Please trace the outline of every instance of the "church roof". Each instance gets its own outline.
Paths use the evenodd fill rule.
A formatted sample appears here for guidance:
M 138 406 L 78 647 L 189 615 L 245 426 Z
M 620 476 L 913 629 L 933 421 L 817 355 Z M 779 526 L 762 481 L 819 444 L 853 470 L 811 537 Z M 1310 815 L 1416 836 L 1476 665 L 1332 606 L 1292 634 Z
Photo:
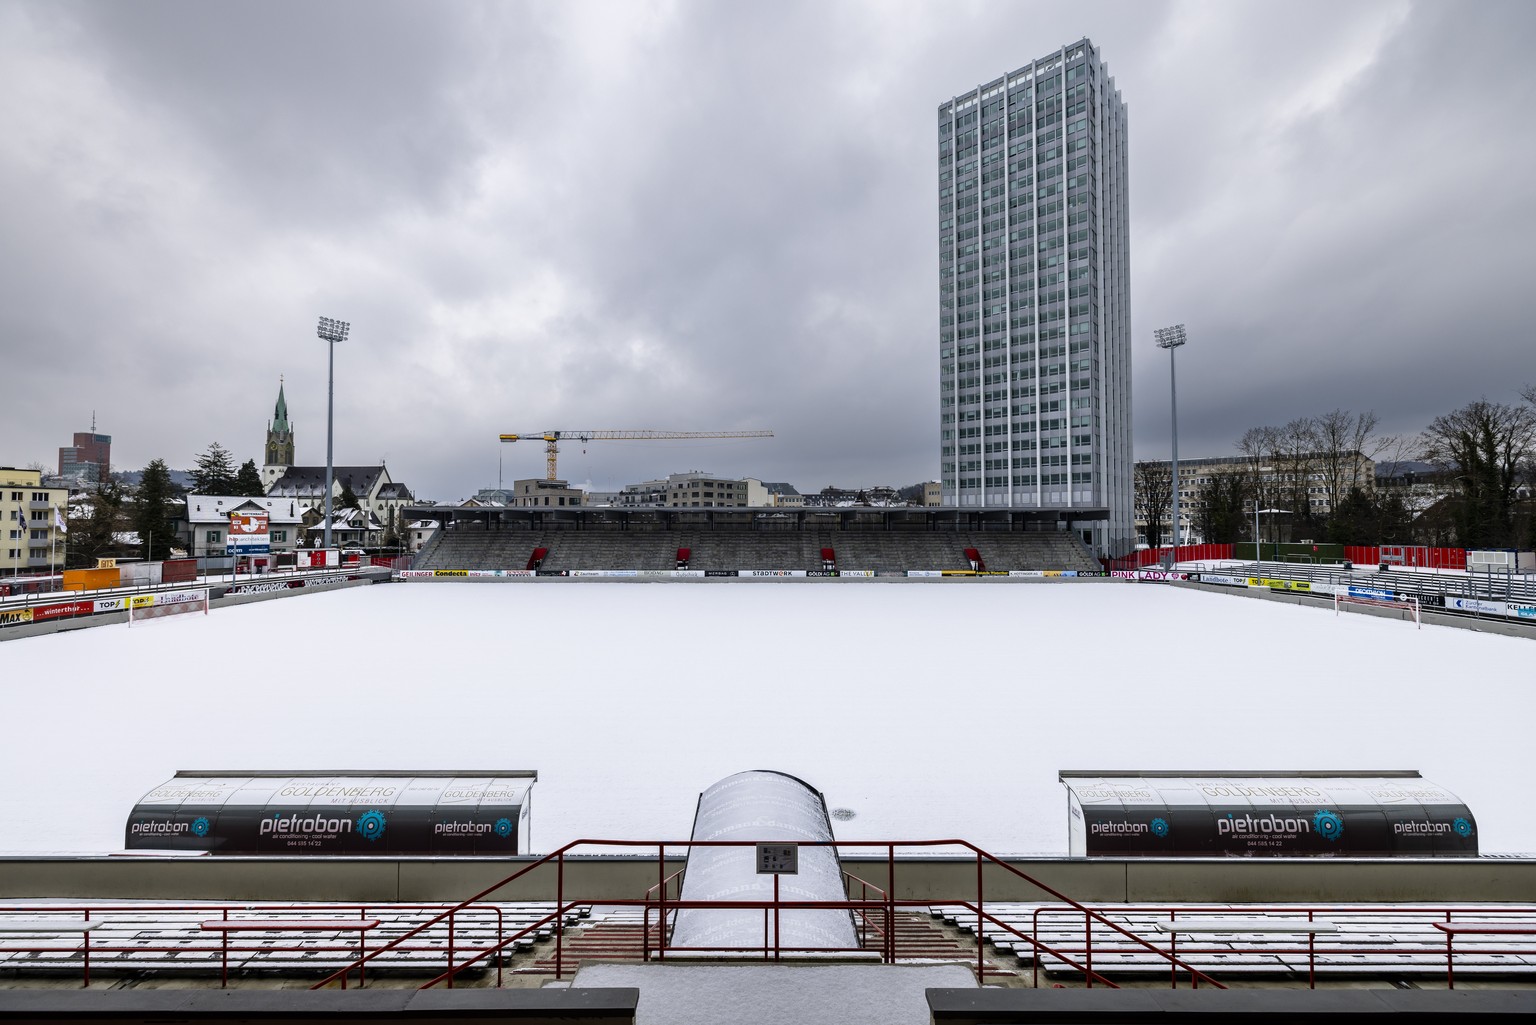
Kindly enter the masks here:
M 278 478 L 268 489 L 268 495 L 293 495 L 324 494 L 325 488 L 326 466 L 291 466 L 286 468 L 282 477 Z M 375 484 L 387 471 L 384 466 L 334 466 L 333 477 L 337 483 L 351 488 L 352 492 L 360 498 L 370 495 Z
M 280 379 L 279 395 L 276 402 L 272 430 L 279 433 L 288 433 L 291 429 L 288 422 L 288 415 L 283 384 Z

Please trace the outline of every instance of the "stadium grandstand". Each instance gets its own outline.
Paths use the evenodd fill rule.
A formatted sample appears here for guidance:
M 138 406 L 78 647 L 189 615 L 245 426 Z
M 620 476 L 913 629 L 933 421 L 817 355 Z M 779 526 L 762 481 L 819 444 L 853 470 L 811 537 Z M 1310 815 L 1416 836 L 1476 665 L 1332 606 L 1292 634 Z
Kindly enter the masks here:
M 1103 568 L 1077 533 L 1053 514 L 990 510 L 852 508 L 820 510 L 718 509 L 538 509 L 440 506 L 411 508 L 408 516 L 442 524 L 414 559 L 414 570 L 478 569 L 567 571 L 614 569 L 653 570 L 857 570 L 881 574 L 920 570 L 1049 571 L 1102 572 Z

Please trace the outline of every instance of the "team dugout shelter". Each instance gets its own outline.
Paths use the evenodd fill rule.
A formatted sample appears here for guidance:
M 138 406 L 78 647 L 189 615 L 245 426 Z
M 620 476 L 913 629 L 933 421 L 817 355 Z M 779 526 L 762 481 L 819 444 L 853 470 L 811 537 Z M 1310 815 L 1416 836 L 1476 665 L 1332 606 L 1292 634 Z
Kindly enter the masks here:
M 180 771 L 135 803 L 124 830 L 127 850 L 195 851 L 218 855 L 479 855 L 502 856 L 527 853 L 531 788 L 538 778 L 536 770 L 454 771 Z
M 1476 857 L 1477 823 L 1469 808 L 1447 789 L 1422 778 L 1417 770 L 1335 771 L 1190 772 L 1063 770 L 1058 775 L 1068 794 L 1069 852 L 1073 857 L 1156 858 L 1249 857 Z

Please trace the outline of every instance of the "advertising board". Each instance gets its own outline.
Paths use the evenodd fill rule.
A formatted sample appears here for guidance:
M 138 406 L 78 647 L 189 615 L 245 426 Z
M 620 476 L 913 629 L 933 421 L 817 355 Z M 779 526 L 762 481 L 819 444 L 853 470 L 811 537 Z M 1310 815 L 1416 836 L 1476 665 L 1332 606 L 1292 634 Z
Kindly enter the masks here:
M 131 850 L 197 850 L 215 854 L 318 855 L 511 855 L 520 853 L 520 841 L 527 836 L 530 791 L 537 775 L 529 771 L 478 775 L 388 774 L 373 775 L 311 774 L 180 774 L 150 792 L 136 804 L 125 826 L 125 846 Z
M 1477 854 L 1477 826 L 1471 812 L 1453 794 L 1414 775 L 1394 777 L 1250 776 L 1065 777 L 1070 793 L 1069 830 L 1073 855 L 1092 857 L 1471 857 Z
M 270 553 L 269 514 L 265 511 L 230 511 L 225 555 L 249 555 Z

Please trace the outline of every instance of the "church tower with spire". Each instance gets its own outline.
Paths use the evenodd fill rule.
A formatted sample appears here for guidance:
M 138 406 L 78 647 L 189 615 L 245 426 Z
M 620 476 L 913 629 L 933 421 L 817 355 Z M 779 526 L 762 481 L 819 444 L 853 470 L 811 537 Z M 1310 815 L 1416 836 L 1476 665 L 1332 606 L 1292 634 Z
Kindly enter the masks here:
M 278 480 L 295 461 L 294 433 L 289 421 L 282 378 L 273 417 L 268 426 L 262 471 L 262 483 L 268 487 Z

